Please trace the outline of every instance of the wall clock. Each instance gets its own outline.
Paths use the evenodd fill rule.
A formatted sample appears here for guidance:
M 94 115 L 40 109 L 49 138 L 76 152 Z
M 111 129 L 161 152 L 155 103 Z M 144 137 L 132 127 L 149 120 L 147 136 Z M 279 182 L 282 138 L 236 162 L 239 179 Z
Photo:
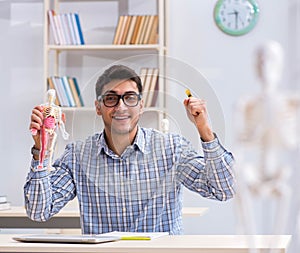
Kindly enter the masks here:
M 255 0 L 218 0 L 215 6 L 214 11 L 214 19 L 216 24 L 220 30 L 227 34 L 234 36 L 238 36 L 246 34 L 254 28 L 257 22 L 259 15 L 259 6 Z

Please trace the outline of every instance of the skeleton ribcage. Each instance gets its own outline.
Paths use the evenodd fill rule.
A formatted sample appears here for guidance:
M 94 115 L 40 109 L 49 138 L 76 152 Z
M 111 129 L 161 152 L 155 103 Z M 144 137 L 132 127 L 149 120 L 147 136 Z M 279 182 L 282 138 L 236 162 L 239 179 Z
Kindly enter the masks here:
M 58 108 L 52 107 L 54 106 L 50 106 L 48 107 L 44 107 L 43 113 L 45 118 L 50 117 L 50 116 L 56 118 L 54 119 L 58 119 L 59 115 L 59 113 Z

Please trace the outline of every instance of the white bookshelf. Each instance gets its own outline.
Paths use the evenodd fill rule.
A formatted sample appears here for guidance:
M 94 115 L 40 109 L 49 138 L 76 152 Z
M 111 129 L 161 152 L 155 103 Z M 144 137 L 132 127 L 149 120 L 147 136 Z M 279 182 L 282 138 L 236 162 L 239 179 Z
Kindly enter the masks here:
M 87 1 L 83 0 L 44 0 L 44 79 L 45 95 L 47 88 L 47 77 L 52 76 L 60 76 L 67 75 L 76 77 L 81 88 L 82 83 L 88 83 L 89 78 L 87 74 L 82 74 L 89 67 L 84 64 L 92 58 L 97 58 L 100 63 L 99 70 L 112 62 L 133 57 L 141 60 L 140 68 L 149 66 L 143 64 L 143 55 L 151 55 L 154 60 L 153 65 L 159 69 L 159 95 L 156 107 L 145 109 L 145 115 L 150 111 L 150 118 L 153 111 L 157 111 L 156 124 L 156 128 L 161 129 L 160 122 L 164 116 L 165 106 L 165 92 L 166 88 L 165 69 L 165 58 L 168 52 L 167 32 L 168 28 L 167 20 L 168 0 L 152 0 L 148 1 L 128 0 L 91 0 Z M 112 5 L 111 13 L 115 14 L 113 27 L 109 27 L 112 33 L 109 36 L 112 43 L 98 43 L 98 41 L 86 40 L 84 45 L 55 45 L 52 33 L 48 18 L 48 10 L 53 9 L 57 14 L 61 13 L 78 11 L 83 32 L 85 38 L 85 32 L 84 28 L 85 20 L 91 19 L 88 9 L 89 4 L 91 4 L 91 14 L 94 10 L 97 4 L 101 11 L 101 4 Z M 152 15 L 158 15 L 158 39 L 156 44 L 143 44 L 113 45 L 113 37 L 117 24 L 117 20 L 120 15 L 149 15 L 144 8 L 132 14 L 132 6 L 144 4 L 146 3 L 151 5 Z M 86 107 L 63 107 L 63 111 L 68 112 L 78 111 L 79 113 L 86 112 L 95 111 L 93 105 L 95 97 L 93 96 L 95 82 L 89 81 L 92 84 L 85 90 L 89 95 L 84 96 Z M 76 66 L 75 70 L 68 72 L 73 66 L 73 57 L 78 58 L 80 63 L 74 61 Z M 97 18 L 95 22 L 101 22 L 101 16 L 99 13 L 99 19 Z M 76 76 L 76 70 L 81 73 L 83 76 Z M 80 11 L 82 4 L 84 11 Z M 90 76 L 94 74 L 91 69 Z M 135 69 L 138 74 L 140 69 Z M 88 60 L 84 59 L 85 55 Z M 108 29 L 104 27 L 103 30 Z

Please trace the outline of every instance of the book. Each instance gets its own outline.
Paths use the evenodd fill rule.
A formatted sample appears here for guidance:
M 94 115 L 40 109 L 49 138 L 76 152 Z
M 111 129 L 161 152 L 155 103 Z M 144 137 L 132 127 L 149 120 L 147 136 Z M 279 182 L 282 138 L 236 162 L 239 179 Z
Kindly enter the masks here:
M 70 14 L 69 13 L 66 13 L 62 14 L 65 26 L 66 32 L 67 35 L 66 35 L 68 43 L 71 45 L 74 45 L 76 43 L 75 38 L 75 36 L 71 33 L 73 33 L 72 30 L 73 30 L 72 23 L 70 18 Z
M 60 105 L 64 107 L 69 107 L 69 104 L 65 91 L 61 78 L 57 76 L 54 76 L 50 78 L 52 79 L 55 89 L 56 89 L 58 98 L 60 102 Z
M 80 45 L 84 45 L 85 44 L 84 40 L 83 33 L 80 20 L 78 13 L 74 13 L 76 24 L 77 25 L 73 27 L 77 28 L 75 29 L 77 32 L 79 36 L 79 40 L 80 38 L 79 43 Z
M 149 89 L 145 106 L 146 107 L 154 106 L 156 102 L 157 93 L 156 89 L 158 84 L 158 68 L 154 68 L 152 71 L 152 74 Z
M 126 42 L 128 34 L 131 24 L 133 17 L 134 16 L 127 16 L 126 22 L 124 28 L 122 38 L 120 42 L 120 44 L 126 44 Z
M 62 27 L 62 31 L 64 35 L 65 40 L 65 44 L 68 45 L 72 44 L 71 41 L 71 35 L 70 35 L 68 22 L 66 18 L 66 14 L 60 14 L 59 17 L 60 15 L 60 20 Z
M 84 106 L 84 101 L 81 93 L 80 88 L 78 84 L 77 80 L 74 76 L 73 80 L 78 94 L 80 100 L 81 106 Z
M 0 211 L 3 210 L 7 210 L 11 209 L 11 205 L 10 202 L 2 202 L 4 203 L 0 203 Z
M 140 36 L 139 37 L 139 42 L 138 40 L 137 44 L 143 44 L 144 39 L 146 32 L 149 22 L 150 19 L 150 15 L 146 15 L 145 17 L 145 21 L 144 21 Z
M 73 31 L 74 34 L 73 34 L 75 38 L 75 45 L 80 45 L 80 37 L 79 32 L 77 28 L 77 24 L 76 20 L 75 13 L 71 13 L 71 17 L 70 17 L 71 19 Z
M 62 96 L 58 87 L 57 81 L 56 81 L 54 76 L 50 77 L 48 77 L 48 84 L 49 88 L 54 87 L 54 88 L 56 92 L 56 96 L 58 100 L 60 106 L 63 106 L 64 101 L 63 100 Z
M 158 42 L 158 16 L 156 16 L 158 15 L 154 16 L 153 24 L 152 25 L 150 35 L 147 42 L 149 44 L 157 44 Z
M 54 14 L 54 22 L 57 29 L 57 32 L 60 45 L 65 45 L 66 43 L 64 36 L 63 30 L 62 30 L 63 28 L 62 27 L 60 15 L 56 14 L 55 16 Z
M 152 93 L 152 97 L 151 101 L 150 99 L 151 103 L 149 106 L 151 107 L 155 107 L 157 105 L 157 101 L 159 93 L 159 83 L 158 78 L 157 76 L 153 92 Z
M 146 28 L 145 31 L 142 44 L 148 44 L 148 43 L 150 36 L 152 25 L 153 25 L 155 16 L 154 15 L 150 15 L 148 23 Z
M 55 104 L 59 106 L 60 104 L 58 96 L 58 92 L 55 87 L 53 82 L 52 78 L 48 77 L 47 79 L 48 89 L 54 89 L 56 93 Z
M 61 78 L 62 82 L 64 87 L 66 96 L 67 96 L 68 102 L 70 107 L 74 107 L 76 106 L 73 96 L 72 91 L 71 91 L 68 79 L 68 77 L 64 76 L 62 77 Z
M 158 18 L 157 14 L 154 18 L 153 24 L 152 25 L 150 34 L 148 42 L 148 44 L 157 44 L 158 36 Z
M 144 103 L 145 107 L 146 107 L 149 94 L 151 79 L 153 73 L 153 69 L 151 68 L 147 68 L 147 71 L 144 78 L 143 89 Z
M 169 233 L 167 232 L 126 232 L 112 231 L 114 232 L 110 232 L 101 234 L 101 235 L 108 236 L 114 236 L 118 237 L 122 240 L 150 240 L 155 239 L 160 237 L 169 235 Z
M 122 16 L 119 16 L 118 23 L 116 29 L 114 38 L 113 43 L 114 44 L 118 44 L 119 39 L 121 32 L 121 27 L 123 23 L 124 18 L 123 14 Z
M 124 44 L 128 44 L 126 45 L 130 44 L 131 40 L 131 38 L 132 38 L 136 23 L 137 17 L 138 16 L 135 15 L 131 16 L 131 18 L 130 25 L 128 31 L 128 32 L 126 36 L 126 40 L 125 40 Z
M 82 106 L 79 95 L 76 88 L 74 80 L 74 78 L 70 77 L 68 77 L 68 80 L 70 87 L 75 103 L 76 106 L 78 107 L 82 107 Z
M 54 22 L 54 17 L 56 14 L 54 10 L 48 10 L 48 16 L 49 22 L 53 37 L 54 43 L 57 45 L 61 44 L 60 43 L 58 35 L 58 32 L 55 21 Z
M 119 45 L 122 44 L 125 39 L 125 27 L 127 22 L 129 18 L 129 16 L 125 15 L 122 20 L 121 26 L 120 28 L 120 32 L 117 43 L 115 43 Z
M 4 203 L 7 202 L 7 196 L 5 195 L 0 195 L 0 203 Z
M 66 16 L 69 29 L 71 39 L 71 43 L 72 45 L 76 45 L 77 44 L 76 40 L 75 29 L 72 19 L 72 13 L 67 13 Z
M 142 19 L 143 16 L 137 16 L 136 24 L 131 38 L 130 43 L 131 44 L 136 44 L 136 41 L 137 37 L 140 27 Z
M 137 33 L 136 37 L 135 37 L 133 42 L 132 40 L 132 44 L 139 44 L 140 38 L 141 38 L 142 30 L 144 29 L 145 19 L 146 21 L 146 16 L 144 15 L 139 19 L 141 19 L 140 22 Z
M 145 80 L 147 73 L 147 68 L 141 68 L 139 76 L 140 76 L 141 81 L 143 88 L 143 93 L 144 91 L 144 86 Z

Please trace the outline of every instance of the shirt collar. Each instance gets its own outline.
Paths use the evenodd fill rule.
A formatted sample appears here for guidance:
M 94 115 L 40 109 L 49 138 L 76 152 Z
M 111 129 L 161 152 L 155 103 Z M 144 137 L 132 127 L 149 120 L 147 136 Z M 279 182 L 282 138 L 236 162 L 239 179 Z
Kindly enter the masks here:
M 138 126 L 138 130 L 134 142 L 131 146 L 132 147 L 139 150 L 143 153 L 145 153 L 146 147 L 145 133 L 143 129 L 144 128 L 142 128 Z M 98 150 L 97 154 L 99 155 L 103 150 L 107 155 L 112 156 L 116 156 L 116 155 L 108 146 L 105 139 L 105 134 L 104 129 L 101 134 L 100 134 L 97 142 L 98 144 Z
M 143 128 L 139 127 L 138 128 L 137 134 L 135 139 L 134 144 L 141 152 L 145 153 L 146 147 L 146 139 L 145 130 L 144 132 Z

